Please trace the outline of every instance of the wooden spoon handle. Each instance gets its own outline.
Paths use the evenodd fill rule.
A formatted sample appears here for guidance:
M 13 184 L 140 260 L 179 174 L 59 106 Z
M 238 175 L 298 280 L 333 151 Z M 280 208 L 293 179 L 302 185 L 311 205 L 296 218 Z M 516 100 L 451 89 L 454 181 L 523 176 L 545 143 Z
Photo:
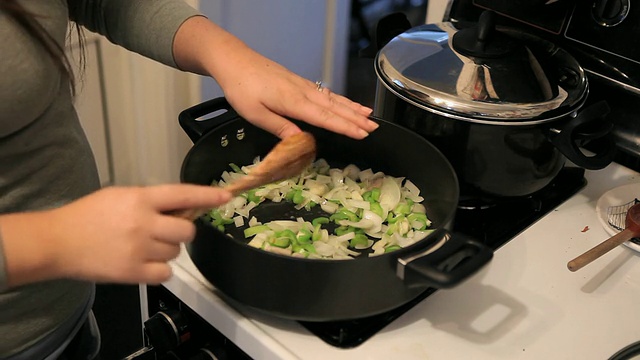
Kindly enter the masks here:
M 634 232 L 630 229 L 626 229 L 621 232 L 602 242 L 586 252 L 572 260 L 568 262 L 567 266 L 570 271 L 575 272 L 611 250 L 634 237 Z

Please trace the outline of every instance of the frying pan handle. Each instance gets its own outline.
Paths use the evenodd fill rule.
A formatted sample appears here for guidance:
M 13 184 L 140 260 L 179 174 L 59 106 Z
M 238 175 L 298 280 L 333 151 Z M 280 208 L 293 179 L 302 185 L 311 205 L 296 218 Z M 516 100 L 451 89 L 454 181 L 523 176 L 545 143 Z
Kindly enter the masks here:
M 418 287 L 451 288 L 474 274 L 491 260 L 493 256 L 493 250 L 485 245 L 460 234 L 451 234 L 449 239 L 438 249 L 425 255 L 409 256 L 399 259 L 398 270 L 402 269 L 402 274 L 398 274 L 408 287 Z
M 576 165 L 583 168 L 591 170 L 599 170 L 609 165 L 614 159 L 616 148 L 612 138 L 608 136 L 614 125 L 605 119 L 610 110 L 608 105 L 604 100 L 591 105 L 579 112 L 578 116 L 570 121 L 556 134 L 550 134 L 550 142 L 568 159 Z M 595 145 L 598 145 L 599 150 L 592 156 L 587 156 L 578 148 L 591 142 Z
M 178 116 L 180 126 L 194 143 L 212 129 L 222 124 L 239 116 L 224 97 L 219 97 L 204 102 L 184 110 Z M 214 114 L 214 116 L 207 119 L 198 119 L 208 114 Z

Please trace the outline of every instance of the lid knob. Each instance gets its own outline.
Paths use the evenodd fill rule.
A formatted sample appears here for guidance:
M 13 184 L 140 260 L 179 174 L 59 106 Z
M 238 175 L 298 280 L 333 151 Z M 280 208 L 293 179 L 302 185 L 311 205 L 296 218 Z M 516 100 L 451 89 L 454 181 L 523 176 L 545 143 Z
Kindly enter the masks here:
M 504 57 L 512 52 L 517 45 L 507 36 L 495 30 L 494 12 L 487 10 L 481 14 L 476 26 L 460 30 L 453 35 L 452 42 L 452 48 L 459 53 L 469 57 L 490 58 Z

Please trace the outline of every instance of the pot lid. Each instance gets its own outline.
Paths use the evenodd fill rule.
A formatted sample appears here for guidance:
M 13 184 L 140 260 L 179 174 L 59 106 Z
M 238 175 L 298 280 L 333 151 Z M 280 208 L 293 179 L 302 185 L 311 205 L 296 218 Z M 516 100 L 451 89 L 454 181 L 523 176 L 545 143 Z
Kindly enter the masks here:
M 588 91 L 587 81 L 584 71 L 570 54 L 547 41 L 514 29 L 502 28 L 498 30 L 494 27 L 492 11 L 485 11 L 474 26 L 458 29 L 453 22 L 423 25 L 410 29 L 394 38 L 379 51 L 376 57 L 375 68 L 377 75 L 387 89 L 403 99 L 419 107 L 454 117 L 507 121 L 537 119 L 554 119 L 572 112 L 582 105 Z

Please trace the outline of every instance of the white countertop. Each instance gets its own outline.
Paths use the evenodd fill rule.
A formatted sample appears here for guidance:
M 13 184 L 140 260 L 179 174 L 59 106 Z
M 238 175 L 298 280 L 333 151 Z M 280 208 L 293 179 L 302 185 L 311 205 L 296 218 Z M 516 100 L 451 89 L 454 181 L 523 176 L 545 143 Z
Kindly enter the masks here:
M 622 245 L 573 274 L 565 267 L 568 261 L 609 237 L 599 221 L 595 209 L 599 197 L 609 190 L 622 185 L 640 182 L 640 175 L 615 163 L 603 170 L 585 172 L 588 183 L 580 192 L 496 251 L 493 261 L 477 274 L 456 288 L 437 291 L 358 347 L 344 350 L 328 345 L 295 322 L 266 316 L 241 307 L 232 307 L 218 297 L 212 287 L 197 270 L 184 250 L 174 264 L 174 277 L 164 285 L 232 341 L 256 359 L 458 359 L 606 359 L 625 346 L 640 339 L 640 310 L 635 308 L 635 300 L 640 298 L 640 259 L 635 251 Z

